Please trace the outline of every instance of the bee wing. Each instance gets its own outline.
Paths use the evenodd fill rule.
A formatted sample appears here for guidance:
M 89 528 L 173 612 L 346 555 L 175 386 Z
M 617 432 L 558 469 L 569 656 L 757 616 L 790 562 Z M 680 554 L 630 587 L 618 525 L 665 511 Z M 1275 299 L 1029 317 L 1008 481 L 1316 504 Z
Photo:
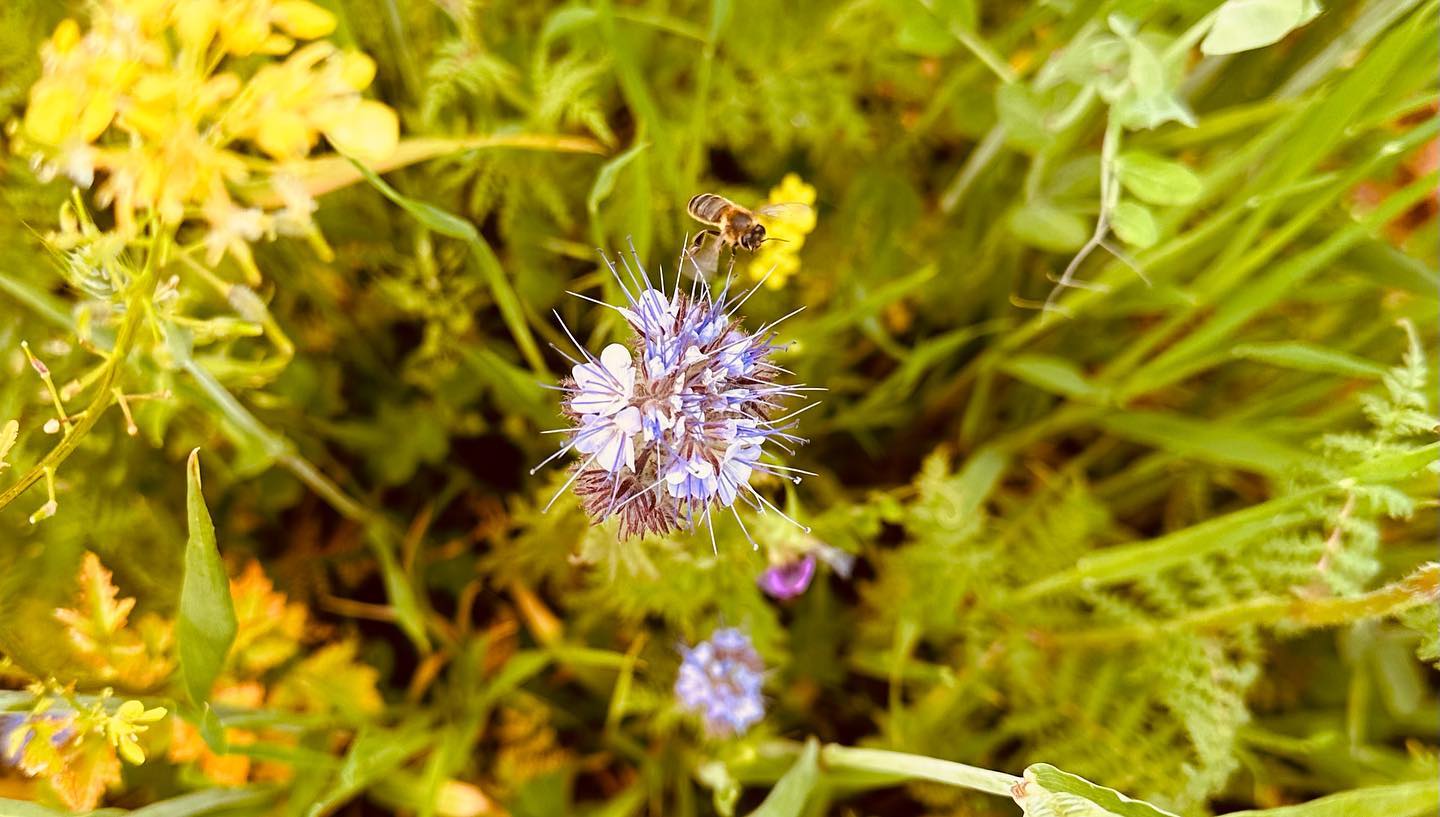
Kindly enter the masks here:
M 705 277 L 714 274 L 718 268 L 719 252 L 722 243 L 717 234 L 712 231 L 702 231 L 687 249 L 686 256 L 685 272 L 700 277 Z
M 811 206 L 800 202 L 784 202 L 767 205 L 756 209 L 754 213 L 762 218 L 784 220 L 803 220 L 807 218 L 813 218 L 814 211 Z

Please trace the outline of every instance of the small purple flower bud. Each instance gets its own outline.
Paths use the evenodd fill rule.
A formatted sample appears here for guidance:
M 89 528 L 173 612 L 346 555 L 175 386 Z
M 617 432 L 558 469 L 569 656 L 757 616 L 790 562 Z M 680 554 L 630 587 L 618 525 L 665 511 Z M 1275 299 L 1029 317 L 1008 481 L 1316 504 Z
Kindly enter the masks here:
M 804 593 L 812 581 L 816 570 L 816 558 L 808 553 L 802 557 L 780 565 L 771 566 L 759 575 L 758 582 L 763 591 L 777 599 L 786 600 L 794 598 Z
M 30 351 L 28 342 L 22 342 L 21 346 L 30 364 L 36 373 L 43 377 L 49 376 L 50 372 L 47 365 Z
M 716 630 L 708 641 L 704 641 L 692 648 L 681 647 L 683 659 L 674 688 L 675 694 L 682 708 L 701 716 L 709 733 L 715 736 L 741 735 L 765 716 L 762 689 L 764 679 L 763 664 L 747 635 L 739 628 L 722 628 Z

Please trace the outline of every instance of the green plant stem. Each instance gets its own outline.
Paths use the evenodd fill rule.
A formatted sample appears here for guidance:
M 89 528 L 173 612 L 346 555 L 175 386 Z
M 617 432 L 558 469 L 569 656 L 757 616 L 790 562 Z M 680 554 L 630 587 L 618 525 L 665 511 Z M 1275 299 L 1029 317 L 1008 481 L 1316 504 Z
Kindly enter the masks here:
M 116 399 L 112 389 L 126 358 L 141 318 L 146 312 L 142 302 L 152 287 L 156 269 L 154 243 L 143 271 L 135 280 L 126 299 L 126 311 L 108 359 L 103 363 L 96 387 L 95 395 L 79 416 L 74 426 L 53 449 L 0 495 L 0 511 L 2 511 L 49 471 L 53 471 L 73 453 L 84 436 L 93 428 L 105 411 Z
M 1394 615 L 1424 604 L 1440 601 L 1440 564 L 1430 563 L 1401 580 L 1359 596 L 1349 597 L 1300 597 L 1266 596 L 1198 611 L 1165 622 L 1143 622 L 1125 626 L 1055 634 L 1053 643 L 1074 646 L 1102 648 L 1117 647 L 1182 631 L 1218 630 L 1250 625 L 1286 625 L 1302 628 L 1317 628 Z
M 1058 300 L 1063 291 L 1074 287 L 1073 280 L 1081 265 L 1092 252 L 1102 246 L 1109 229 L 1109 218 L 1119 198 L 1116 176 L 1116 162 L 1118 155 L 1122 129 L 1116 118 L 1110 117 L 1107 121 L 1102 142 L 1100 173 L 1100 210 L 1092 236 L 1067 265 L 1060 278 L 1044 302 L 1042 319 L 1058 309 Z
M 946 28 L 957 41 L 997 76 L 1005 85 L 1018 81 L 1017 73 L 977 32 L 970 30 L 951 20 L 945 20 Z M 935 14 L 941 16 L 934 8 L 933 0 L 922 0 L 923 4 Z
M 1004 145 L 1006 132 L 1003 125 L 996 124 L 987 133 L 967 158 L 958 175 L 942 195 L 940 207 L 942 212 L 947 214 L 953 211 L 963 198 L 980 174 L 999 154 Z
M 926 780 L 1008 797 L 1013 786 L 1021 782 L 1022 778 L 1006 773 L 930 757 L 886 750 L 847 747 L 829 743 L 821 750 L 821 764 L 827 768 L 871 772 L 895 776 L 902 779 Z
M 1107 549 L 1081 559 L 1074 567 L 1038 580 L 1017 590 L 1010 598 L 1015 602 L 1029 602 L 1050 594 L 1068 592 L 1084 586 L 1113 583 L 1152 574 L 1253 535 L 1259 535 L 1275 525 L 1277 516 L 1327 490 L 1329 486 L 1318 486 L 1284 496 L 1197 524 L 1151 540 Z

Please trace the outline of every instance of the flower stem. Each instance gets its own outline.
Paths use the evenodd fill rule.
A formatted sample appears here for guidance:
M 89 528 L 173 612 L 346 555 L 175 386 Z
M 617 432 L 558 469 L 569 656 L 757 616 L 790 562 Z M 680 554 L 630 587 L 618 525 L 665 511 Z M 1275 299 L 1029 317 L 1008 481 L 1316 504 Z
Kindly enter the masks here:
M 822 749 L 821 762 L 825 767 L 894 775 L 907 779 L 920 779 L 1010 797 L 1012 787 L 1022 781 L 1020 777 L 1011 774 L 930 757 L 886 750 L 858 748 L 829 744 Z
M 150 292 L 157 264 L 153 263 L 156 250 L 152 249 L 145 268 L 135 281 L 126 300 L 126 311 L 108 359 L 102 365 L 101 372 L 94 396 L 69 432 L 40 461 L 0 494 L 0 510 L 4 509 L 49 471 L 53 471 L 72 454 L 83 437 L 91 430 L 115 399 L 112 389 L 127 356 L 136 330 L 145 311 L 142 307 L 142 300 Z
M 1423 566 L 1403 579 L 1359 596 L 1349 597 L 1319 597 L 1265 596 L 1197 611 L 1165 622 L 1144 622 L 1119 627 L 1055 634 L 1055 642 L 1071 646 L 1106 648 L 1120 646 L 1176 632 L 1204 630 L 1217 630 L 1249 625 L 1285 625 L 1304 628 L 1332 626 L 1364 619 L 1393 615 L 1440 599 L 1440 564 L 1432 563 Z

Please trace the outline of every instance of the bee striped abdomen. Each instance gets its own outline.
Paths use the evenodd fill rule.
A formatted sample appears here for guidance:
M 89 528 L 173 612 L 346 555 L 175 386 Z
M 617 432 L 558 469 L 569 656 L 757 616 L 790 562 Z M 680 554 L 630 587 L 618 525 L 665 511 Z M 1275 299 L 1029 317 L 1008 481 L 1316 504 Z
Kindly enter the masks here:
M 687 206 L 687 210 L 692 217 L 700 221 L 713 225 L 718 224 L 724 212 L 733 206 L 728 200 L 721 196 L 709 193 L 703 193 L 692 197 Z

